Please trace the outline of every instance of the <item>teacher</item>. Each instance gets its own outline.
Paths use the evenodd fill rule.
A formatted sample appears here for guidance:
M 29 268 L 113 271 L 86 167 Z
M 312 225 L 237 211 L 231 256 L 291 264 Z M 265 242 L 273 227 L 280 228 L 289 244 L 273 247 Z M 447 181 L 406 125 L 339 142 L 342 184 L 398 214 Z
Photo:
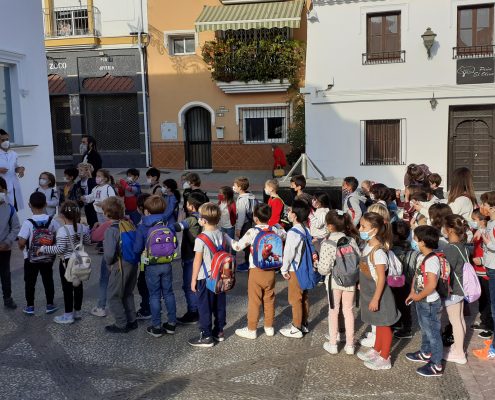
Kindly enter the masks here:
M 7 184 L 7 193 L 8 201 L 16 210 L 23 209 L 24 207 L 20 185 L 18 178 L 22 178 L 24 176 L 25 168 L 18 165 L 18 156 L 16 152 L 10 149 L 9 134 L 4 130 L 0 128 L 0 177 L 4 178 Z
M 93 171 L 92 176 L 96 178 L 96 172 L 102 168 L 102 160 L 100 154 L 98 153 L 96 140 L 93 136 L 85 135 L 81 138 L 80 152 L 83 156 L 82 163 L 90 163 L 93 167 Z

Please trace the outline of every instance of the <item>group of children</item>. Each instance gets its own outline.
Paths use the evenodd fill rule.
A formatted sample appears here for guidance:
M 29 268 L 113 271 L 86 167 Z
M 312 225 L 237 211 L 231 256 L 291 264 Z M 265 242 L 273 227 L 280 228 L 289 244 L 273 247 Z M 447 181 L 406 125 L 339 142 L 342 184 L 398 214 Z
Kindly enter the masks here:
M 84 283 L 68 281 L 66 270 L 77 244 L 101 243 L 102 253 L 99 302 L 91 314 L 106 317 L 106 305 L 116 320 L 105 329 L 113 333 L 125 333 L 138 328 L 137 320 L 152 320 L 147 332 L 154 337 L 175 333 L 177 324 L 199 324 L 200 335 L 188 342 L 194 347 L 209 347 L 225 339 L 227 294 L 235 282 L 235 253 L 245 251 L 237 270 L 248 269 L 248 297 L 247 326 L 236 330 L 234 334 L 247 339 L 256 339 L 261 307 L 264 315 L 264 331 L 267 336 L 275 335 L 275 287 L 278 271 L 288 283 L 288 301 L 292 308 L 292 323 L 279 331 L 288 338 L 302 338 L 310 329 L 308 291 L 322 281 L 327 289 L 329 310 L 329 331 L 323 347 L 330 354 L 338 353 L 340 310 L 345 322 L 345 354 L 355 354 L 354 307 L 358 291 L 361 320 L 373 327 L 363 340 L 357 355 L 369 369 L 378 370 L 391 368 L 390 350 L 393 338 L 407 339 L 412 337 L 412 303 L 415 309 L 422 337 L 421 350 L 405 355 L 408 360 L 425 364 L 416 371 L 423 376 L 442 376 L 444 369 L 443 361 L 466 364 L 464 307 L 472 298 L 472 287 L 466 287 L 471 269 L 479 278 L 481 323 L 473 326 L 487 342 L 473 354 L 482 359 L 495 359 L 495 349 L 492 339 L 495 298 L 495 191 L 483 194 L 478 207 L 469 170 L 462 168 L 454 172 L 448 199 L 444 201 L 440 177 L 423 166 L 410 165 L 405 177 L 406 191 L 402 192 L 371 181 L 363 181 L 360 188 L 356 177 L 343 179 L 341 208 L 333 210 L 327 193 L 306 194 L 306 178 L 300 174 L 291 178 L 293 201 L 288 207 L 278 194 L 278 180 L 268 180 L 265 185 L 266 204 L 259 201 L 249 190 L 249 180 L 243 176 L 234 180 L 233 187 L 220 187 L 216 204 L 210 201 L 196 172 L 183 175 L 183 197 L 175 180 L 168 179 L 160 183 L 160 170 L 148 169 L 146 191 L 138 184 L 139 170 L 128 169 L 127 178 L 115 183 L 107 170 L 93 171 L 90 164 L 80 164 L 78 168 L 65 170 L 66 183 L 58 195 L 53 174 L 44 172 L 40 175 L 39 186 L 30 196 L 29 203 L 33 216 L 20 225 L 15 209 L 5 200 L 6 184 L 0 177 L 0 250 L 4 307 L 16 308 L 11 296 L 9 268 L 10 250 L 16 238 L 25 258 L 24 270 L 26 303 L 23 313 L 34 314 L 34 292 L 37 276 L 41 274 L 45 290 L 47 314 L 55 313 L 53 272 L 54 254 L 60 255 L 59 269 L 65 305 L 64 313 L 54 318 L 57 323 L 70 324 L 81 317 Z M 180 255 L 187 312 L 177 318 L 172 263 Z M 136 311 L 133 292 L 136 286 L 141 297 L 140 308 Z M 442 336 L 441 314 L 444 308 L 449 322 Z M 167 312 L 167 321 L 162 324 L 161 311 L 162 298 Z M 183 232 L 179 252 L 177 232 Z M 88 224 L 81 224 L 82 208 Z

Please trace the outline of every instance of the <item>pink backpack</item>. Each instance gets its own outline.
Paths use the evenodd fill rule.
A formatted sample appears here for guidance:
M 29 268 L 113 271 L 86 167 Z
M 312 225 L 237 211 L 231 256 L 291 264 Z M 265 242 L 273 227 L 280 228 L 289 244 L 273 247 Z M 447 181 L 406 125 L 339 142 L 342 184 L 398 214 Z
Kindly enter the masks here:
M 481 295 L 481 288 L 479 280 L 477 276 L 474 268 L 471 264 L 468 259 L 467 254 L 463 254 L 460 249 L 456 246 L 454 246 L 459 252 L 464 262 L 463 269 L 463 280 L 462 285 L 454 271 L 454 275 L 458 283 L 462 288 L 464 295 L 465 300 L 469 303 L 473 303 L 479 299 Z

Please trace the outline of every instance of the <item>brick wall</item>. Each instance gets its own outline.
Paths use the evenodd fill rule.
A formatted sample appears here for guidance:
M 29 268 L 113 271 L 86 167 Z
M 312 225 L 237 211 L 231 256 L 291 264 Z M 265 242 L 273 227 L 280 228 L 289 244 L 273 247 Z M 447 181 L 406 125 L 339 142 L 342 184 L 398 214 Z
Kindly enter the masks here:
M 184 142 L 152 142 L 151 145 L 152 165 L 157 168 L 183 170 L 185 167 L 185 163 Z

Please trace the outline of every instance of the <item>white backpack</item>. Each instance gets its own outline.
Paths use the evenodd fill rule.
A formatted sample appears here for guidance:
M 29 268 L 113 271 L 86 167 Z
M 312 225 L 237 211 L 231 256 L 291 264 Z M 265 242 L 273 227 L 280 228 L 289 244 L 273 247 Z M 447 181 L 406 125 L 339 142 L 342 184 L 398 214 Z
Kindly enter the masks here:
M 91 259 L 89 255 L 85 250 L 83 244 L 83 240 L 84 234 L 81 226 L 80 241 L 76 246 L 73 242 L 69 231 L 65 225 L 64 228 L 70 241 L 72 252 L 65 266 L 65 274 L 64 276 L 67 281 L 72 283 L 75 288 L 83 282 L 89 280 L 91 272 Z

